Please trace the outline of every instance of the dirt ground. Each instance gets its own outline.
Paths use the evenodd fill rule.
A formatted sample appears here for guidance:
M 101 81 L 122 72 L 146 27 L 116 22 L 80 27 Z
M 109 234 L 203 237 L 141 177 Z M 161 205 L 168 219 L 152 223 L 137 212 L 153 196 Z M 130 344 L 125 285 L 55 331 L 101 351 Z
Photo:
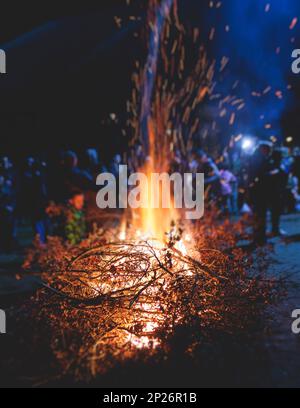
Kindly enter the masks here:
M 288 215 L 283 217 L 282 222 L 282 228 L 288 235 L 284 241 L 278 240 L 274 240 L 274 252 L 272 255 L 273 262 L 268 271 L 275 276 L 288 276 L 292 284 L 289 287 L 287 296 L 283 302 L 277 307 L 272 310 L 274 320 L 270 337 L 267 342 L 267 349 L 269 353 L 269 358 L 272 363 L 272 382 L 274 386 L 289 387 L 300 387 L 300 335 L 296 335 L 292 333 L 291 325 L 293 320 L 291 315 L 293 310 L 300 309 L 300 215 Z

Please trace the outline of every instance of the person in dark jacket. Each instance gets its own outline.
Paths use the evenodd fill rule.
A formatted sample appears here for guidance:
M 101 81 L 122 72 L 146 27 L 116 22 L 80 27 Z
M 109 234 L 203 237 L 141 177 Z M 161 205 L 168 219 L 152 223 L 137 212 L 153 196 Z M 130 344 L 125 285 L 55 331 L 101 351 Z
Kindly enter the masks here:
M 202 149 L 198 149 L 196 152 L 197 171 L 199 173 L 203 173 L 204 177 L 205 189 L 208 193 L 209 198 L 215 202 L 219 202 L 218 201 L 221 195 L 221 177 L 220 172 L 218 167 L 213 160 L 213 159 L 208 156 Z
M 58 186 L 58 194 L 57 201 L 62 202 L 66 200 L 69 196 L 72 191 L 76 190 L 80 190 L 84 192 L 96 190 L 96 184 L 91 174 L 88 172 L 79 168 L 78 165 L 78 158 L 76 154 L 72 151 L 68 151 L 63 154 L 61 173 L 60 180 L 57 180 Z
M 267 240 L 266 229 L 267 225 L 266 224 L 269 199 L 268 194 L 269 189 L 270 173 L 272 169 L 270 160 L 272 151 L 272 145 L 267 142 L 261 142 L 253 154 L 250 160 L 249 176 L 250 192 L 250 196 L 254 217 L 254 222 L 253 233 L 254 243 L 261 245 L 265 244 Z
M 13 183 L 11 179 L 7 177 L 0 170 L 0 250 L 6 251 L 10 251 L 13 247 L 16 242 L 15 231 L 15 220 L 16 198 Z
M 5 251 L 9 251 L 13 249 L 17 244 L 16 231 L 16 177 L 13 164 L 11 162 L 8 157 L 5 156 L 0 158 L 0 249 Z
M 39 236 L 40 241 L 43 245 L 46 241 L 47 229 L 47 219 L 45 211 L 48 199 L 48 195 L 45 172 L 45 164 L 32 157 L 28 157 L 26 160 L 24 170 L 20 177 L 18 193 L 18 211 L 21 216 L 30 219 L 35 235 Z
M 288 181 L 288 170 L 284 168 L 283 161 L 283 155 L 281 150 L 275 150 L 271 158 L 269 177 L 268 190 L 269 208 L 271 212 L 272 228 L 272 236 L 284 235 L 284 232 L 280 230 L 280 217 L 283 211 L 284 196 L 286 189 Z

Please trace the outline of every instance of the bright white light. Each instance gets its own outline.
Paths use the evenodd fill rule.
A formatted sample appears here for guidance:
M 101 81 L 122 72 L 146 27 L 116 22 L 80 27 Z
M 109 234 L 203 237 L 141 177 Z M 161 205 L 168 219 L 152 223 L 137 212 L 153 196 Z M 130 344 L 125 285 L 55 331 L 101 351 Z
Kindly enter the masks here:
M 293 141 L 293 137 L 289 136 L 291 137 L 287 137 L 286 141 L 289 143 L 292 143 Z
M 252 139 L 248 138 L 244 138 L 242 142 L 242 149 L 245 150 L 250 150 L 254 145 L 254 141 Z

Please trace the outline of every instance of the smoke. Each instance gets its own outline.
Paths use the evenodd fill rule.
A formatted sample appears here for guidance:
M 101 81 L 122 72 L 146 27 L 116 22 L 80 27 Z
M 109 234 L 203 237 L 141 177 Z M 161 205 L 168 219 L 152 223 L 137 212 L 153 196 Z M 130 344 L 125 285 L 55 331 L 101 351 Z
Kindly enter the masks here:
M 178 0 L 180 18 L 186 27 L 199 28 L 201 39 L 209 53 L 211 61 L 215 60 L 215 78 L 216 84 L 213 97 L 205 101 L 199 113 L 202 123 L 202 133 L 213 137 L 214 133 L 222 138 L 222 143 L 226 143 L 230 136 L 241 134 L 252 134 L 264 139 L 282 140 L 282 119 L 292 104 L 294 96 L 292 86 L 293 81 L 291 67 L 293 50 L 300 47 L 300 4 L 298 0 L 228 0 L 224 1 L 214 0 L 201 1 L 191 0 Z M 142 126 L 145 141 L 147 139 L 147 124 L 155 80 L 160 46 L 160 34 L 173 3 L 172 0 L 157 1 L 151 0 L 150 4 L 158 5 L 152 21 L 154 28 L 150 31 L 149 54 L 145 69 L 143 93 Z
M 153 9 L 148 11 L 154 11 L 154 18 L 152 22 L 150 13 L 149 18 L 148 25 L 150 29 L 149 47 L 149 51 L 147 60 L 144 71 L 142 94 L 142 113 L 141 117 L 142 129 L 144 137 L 144 142 L 148 145 L 148 120 L 150 116 L 151 103 L 156 76 L 157 72 L 159 52 L 160 50 L 161 34 L 164 26 L 165 20 L 170 13 L 174 0 L 163 0 L 160 4 L 155 0 L 149 1 L 149 7 Z
M 213 52 L 218 62 L 224 57 L 230 58 L 226 68 L 219 76 L 216 90 L 224 95 L 230 94 L 242 99 L 245 103 L 244 108 L 237 112 L 236 120 L 229 130 L 233 133 L 252 133 L 263 138 L 268 138 L 273 135 L 280 140 L 282 136 L 281 125 L 282 116 L 292 101 L 293 93 L 289 84 L 291 75 L 292 49 L 300 47 L 300 5 L 298 0 L 227 0 L 217 7 L 217 1 L 212 1 L 209 13 L 209 24 L 215 29 L 213 41 Z

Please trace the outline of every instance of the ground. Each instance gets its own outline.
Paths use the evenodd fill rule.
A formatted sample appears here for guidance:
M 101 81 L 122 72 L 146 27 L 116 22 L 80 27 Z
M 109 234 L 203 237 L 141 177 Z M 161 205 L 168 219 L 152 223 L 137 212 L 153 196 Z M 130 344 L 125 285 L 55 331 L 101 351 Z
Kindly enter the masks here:
M 284 301 L 277 307 L 273 309 L 274 317 L 273 330 L 270 338 L 267 344 L 267 348 L 269 352 L 273 367 L 272 372 L 272 383 L 277 386 L 281 386 L 300 387 L 300 379 L 299 375 L 300 369 L 300 355 L 299 351 L 300 341 L 300 335 L 293 334 L 291 329 L 292 319 L 292 311 L 300 308 L 300 215 L 289 215 L 283 217 L 282 228 L 288 233 L 288 237 L 283 244 L 280 240 L 275 241 L 273 258 L 274 262 L 270 265 L 270 274 L 279 276 L 286 275 L 293 284 L 289 286 L 288 294 Z
M 272 307 L 270 313 L 273 318 L 271 324 L 259 340 L 261 354 L 255 356 L 254 370 L 251 374 L 251 380 L 238 380 L 238 385 L 255 385 L 278 387 L 300 387 L 300 355 L 299 351 L 300 335 L 293 334 L 291 329 L 292 321 L 292 311 L 300 308 L 300 296 L 299 292 L 300 282 L 300 214 L 285 215 L 282 220 L 282 228 L 288 234 L 286 239 L 272 239 L 273 249 L 271 256 L 273 261 L 269 267 L 269 275 L 279 278 L 283 276 L 288 277 L 289 283 L 286 298 L 277 305 Z M 0 308 L 4 309 L 16 302 L 20 302 L 35 291 L 38 276 L 26 278 L 20 282 L 15 278 L 22 276 L 21 266 L 23 257 L 23 249 L 17 253 L 0 256 Z M 22 241 L 24 247 L 30 240 L 31 231 L 23 226 L 22 231 Z M 243 353 L 243 345 L 241 345 L 240 353 Z M 260 365 L 259 359 L 263 361 Z M 9 321 L 7 325 L 9 331 Z M 256 377 L 255 381 L 252 376 Z

